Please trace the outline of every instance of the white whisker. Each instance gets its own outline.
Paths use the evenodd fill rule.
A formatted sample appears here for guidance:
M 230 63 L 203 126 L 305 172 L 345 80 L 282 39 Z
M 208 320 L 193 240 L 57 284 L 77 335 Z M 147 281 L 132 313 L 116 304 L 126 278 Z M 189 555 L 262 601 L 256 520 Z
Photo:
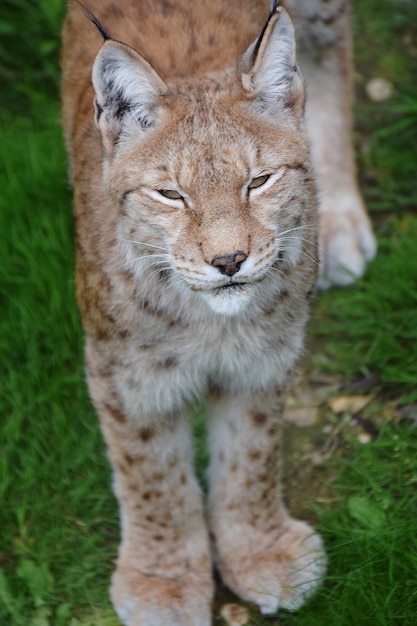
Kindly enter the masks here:
M 122 239 L 119 240 L 126 243 L 133 243 L 133 244 L 156 249 L 162 250 L 166 252 L 168 252 L 168 248 L 165 246 L 158 246 L 154 244 L 147 243 L 136 240 Z
M 301 256 L 303 256 L 311 261 L 313 264 L 318 266 L 319 265 L 319 261 L 314 257 L 309 254 L 303 250 L 301 250 L 300 253 Z M 284 250 L 285 252 L 285 249 Z
M 310 230 L 314 232 L 317 230 L 316 228 L 305 225 L 301 225 L 289 229 L 278 234 L 278 239 L 287 234 L 298 230 Z
M 156 265 L 162 263 L 166 263 L 169 267 L 169 255 L 167 254 L 156 253 L 156 254 L 143 255 L 137 256 L 127 260 L 118 267 L 122 268 L 131 264 L 138 263 L 141 261 L 145 261 L 148 259 L 153 259 L 155 262 L 151 264 L 147 264 L 146 267 L 151 267 L 152 265 Z

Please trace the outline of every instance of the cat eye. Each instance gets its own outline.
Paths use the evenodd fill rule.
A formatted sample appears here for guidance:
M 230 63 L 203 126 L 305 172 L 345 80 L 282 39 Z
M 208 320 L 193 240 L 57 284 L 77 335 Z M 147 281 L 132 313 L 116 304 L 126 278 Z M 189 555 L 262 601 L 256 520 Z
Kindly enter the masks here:
M 266 175 L 260 176 L 253 179 L 252 180 L 248 185 L 248 189 L 255 189 L 260 187 L 265 184 L 270 177 L 269 173 Z
M 174 190 L 167 190 L 159 189 L 158 192 L 160 194 L 164 197 L 173 200 L 182 200 L 183 196 L 178 192 Z

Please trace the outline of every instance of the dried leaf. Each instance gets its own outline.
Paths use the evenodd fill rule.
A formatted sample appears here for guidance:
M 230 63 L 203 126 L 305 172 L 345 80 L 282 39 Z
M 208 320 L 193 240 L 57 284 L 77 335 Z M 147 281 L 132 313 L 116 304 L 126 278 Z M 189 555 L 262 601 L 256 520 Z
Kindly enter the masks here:
M 245 607 L 235 604 L 230 603 L 223 605 L 220 614 L 228 626 L 243 626 L 249 622 L 249 616 L 248 612 Z
M 305 427 L 313 425 L 317 422 L 318 414 L 318 407 L 287 407 L 284 412 L 284 419 L 289 422 L 296 424 L 298 426 Z
M 331 410 L 336 414 L 345 413 L 343 412 L 357 413 L 360 411 L 372 401 L 374 397 L 373 395 L 342 395 L 344 396 L 339 396 L 329 399 L 327 402 Z

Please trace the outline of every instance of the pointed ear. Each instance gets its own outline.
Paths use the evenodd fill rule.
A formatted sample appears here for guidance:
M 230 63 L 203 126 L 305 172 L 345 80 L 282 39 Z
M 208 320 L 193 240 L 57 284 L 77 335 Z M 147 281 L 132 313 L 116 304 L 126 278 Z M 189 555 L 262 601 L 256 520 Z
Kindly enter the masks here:
M 282 7 L 277 7 L 272 11 L 259 39 L 250 46 L 240 60 L 239 66 L 242 84 L 245 90 L 253 95 L 257 110 L 261 112 L 273 113 L 279 108 L 292 109 L 296 114 L 301 115 L 304 107 L 304 91 L 303 82 L 296 63 L 294 28 L 287 12 Z
M 167 89 L 165 84 L 148 62 L 143 59 L 137 52 L 125 44 L 107 39 L 98 53 L 93 66 L 92 77 L 95 93 L 96 125 L 101 131 L 105 148 L 110 152 L 122 133 L 139 133 L 154 125 L 159 117 L 158 97 L 164 94 Z

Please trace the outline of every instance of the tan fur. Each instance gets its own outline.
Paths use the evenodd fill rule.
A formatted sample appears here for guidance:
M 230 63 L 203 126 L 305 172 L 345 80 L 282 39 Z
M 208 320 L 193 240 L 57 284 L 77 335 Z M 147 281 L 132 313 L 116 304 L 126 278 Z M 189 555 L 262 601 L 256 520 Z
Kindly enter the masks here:
M 228 586 L 269 614 L 281 607 L 294 610 L 317 588 L 324 571 L 324 555 L 320 538 L 304 523 L 291 519 L 282 502 L 279 483 L 281 418 L 287 380 L 302 350 L 309 301 L 317 276 L 317 195 L 304 120 L 304 89 L 294 62 L 293 29 L 285 11 L 271 15 L 259 46 L 253 47 L 269 14 L 265 0 L 239 2 L 168 0 L 91 0 L 88 7 L 110 32 L 113 40 L 104 42 L 78 6 L 69 9 L 63 35 L 63 119 L 73 181 L 77 237 L 77 295 L 86 335 L 86 365 L 89 390 L 100 419 L 114 473 L 114 488 L 120 503 L 122 538 L 110 595 L 122 622 L 129 626 L 209 626 L 213 559 Z M 286 5 L 294 18 L 307 77 L 315 75 L 322 89 L 307 100 L 307 121 L 313 140 L 312 152 L 325 215 L 321 236 L 324 253 L 322 282 L 348 282 L 338 260 L 358 275 L 374 252 L 373 239 L 355 184 L 349 133 L 349 51 L 347 17 L 344 1 L 290 2 Z M 193 473 L 187 404 L 201 393 L 206 393 L 211 458 L 207 524 L 201 492 Z M 324 107 L 330 118 L 316 130 L 313 116 L 322 117 Z M 333 198 L 341 196 L 342 210 L 327 211 Z M 345 247 L 332 252 L 333 238 L 345 238 Z

